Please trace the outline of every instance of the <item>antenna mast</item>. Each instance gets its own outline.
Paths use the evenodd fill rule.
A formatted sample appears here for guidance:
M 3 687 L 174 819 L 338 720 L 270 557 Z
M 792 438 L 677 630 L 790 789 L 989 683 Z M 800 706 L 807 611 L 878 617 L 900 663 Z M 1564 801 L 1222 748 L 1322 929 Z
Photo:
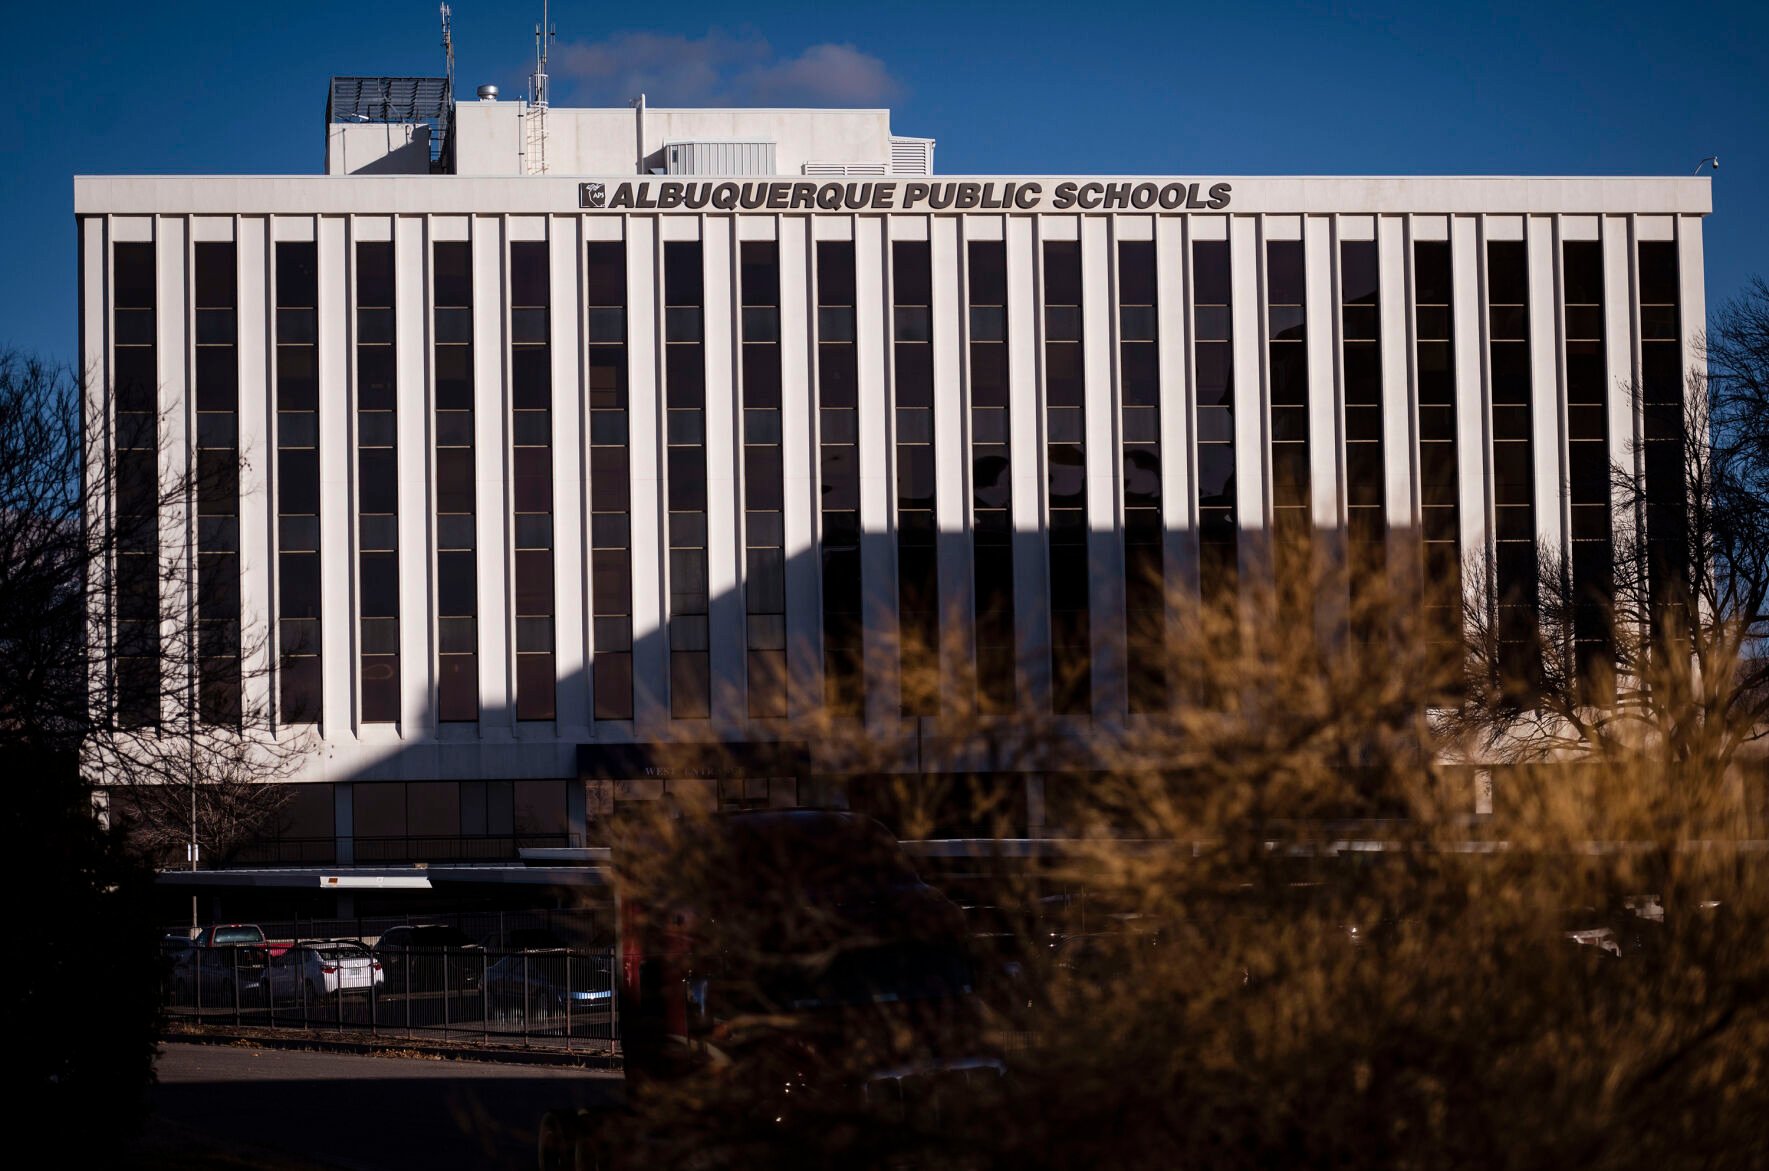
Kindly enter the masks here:
M 547 0 L 543 0 L 543 22 L 535 27 L 536 49 L 536 66 L 530 80 L 530 104 L 522 115 L 525 130 L 524 171 L 529 174 L 548 174 L 546 114 L 548 103 L 548 83 L 547 69 L 549 42 L 556 34 L 549 22 Z
M 440 14 L 442 37 L 442 45 L 445 55 L 446 75 L 448 86 L 448 93 L 451 100 L 454 86 L 455 72 L 455 63 L 452 39 L 452 14 L 450 5 L 446 2 L 440 4 Z
M 536 49 L 536 69 L 531 78 L 532 103 L 543 108 L 548 102 L 548 74 L 549 42 L 556 37 L 556 30 L 549 22 L 549 0 L 543 0 L 543 22 L 535 27 Z

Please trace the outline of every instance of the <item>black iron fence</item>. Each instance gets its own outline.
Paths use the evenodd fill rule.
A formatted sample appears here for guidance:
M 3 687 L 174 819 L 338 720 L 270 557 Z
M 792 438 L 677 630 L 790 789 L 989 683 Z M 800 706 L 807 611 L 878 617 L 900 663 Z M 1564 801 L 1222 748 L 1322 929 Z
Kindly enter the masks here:
M 164 975 L 166 1011 L 172 1022 L 334 1031 L 340 1034 L 554 1047 L 612 1054 L 618 1051 L 619 1026 L 613 949 L 555 948 L 493 949 L 478 947 L 376 947 L 367 942 L 326 939 L 285 941 L 254 945 L 179 948 L 167 952 Z

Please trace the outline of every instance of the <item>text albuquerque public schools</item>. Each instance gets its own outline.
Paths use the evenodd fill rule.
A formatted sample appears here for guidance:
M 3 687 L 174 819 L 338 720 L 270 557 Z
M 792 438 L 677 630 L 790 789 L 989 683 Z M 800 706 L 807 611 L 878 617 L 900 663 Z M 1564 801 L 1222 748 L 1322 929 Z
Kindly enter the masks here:
M 918 182 L 888 180 L 863 182 L 621 182 L 610 192 L 603 182 L 580 183 L 580 207 L 595 210 L 698 210 L 855 211 L 1074 210 L 1223 210 L 1231 202 L 1231 184 L 1219 181 L 1206 188 L 1200 182 L 1062 181 L 1047 194 L 1041 182 Z

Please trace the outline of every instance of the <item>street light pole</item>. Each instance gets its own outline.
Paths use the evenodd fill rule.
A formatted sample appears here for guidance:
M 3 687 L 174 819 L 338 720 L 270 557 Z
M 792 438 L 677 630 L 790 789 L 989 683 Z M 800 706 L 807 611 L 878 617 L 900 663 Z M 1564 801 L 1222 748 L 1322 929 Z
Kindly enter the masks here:
M 190 782 L 190 835 L 189 856 L 190 868 L 194 876 L 198 868 L 197 807 L 196 774 L 193 759 L 187 761 L 187 772 Z M 193 878 L 191 901 L 191 923 L 193 934 L 199 929 L 198 897 Z

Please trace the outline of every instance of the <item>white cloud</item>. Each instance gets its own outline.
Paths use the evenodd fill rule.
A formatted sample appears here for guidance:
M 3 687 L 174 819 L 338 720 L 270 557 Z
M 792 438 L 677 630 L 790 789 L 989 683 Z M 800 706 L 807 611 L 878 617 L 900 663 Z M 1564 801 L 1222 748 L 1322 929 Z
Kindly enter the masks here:
M 636 31 L 616 33 L 600 41 L 564 43 L 554 51 L 554 85 L 563 86 L 574 100 L 599 105 L 620 105 L 643 92 L 654 105 L 809 106 L 864 106 L 886 104 L 903 90 L 882 61 L 850 44 L 815 43 L 794 56 L 780 56 L 766 40 L 753 34 L 734 36 L 713 29 L 700 38 Z
M 745 81 L 758 100 L 767 104 L 789 104 L 799 102 L 810 105 L 863 106 L 883 104 L 901 92 L 901 87 L 880 59 L 862 52 L 850 44 L 821 44 L 810 46 L 801 55 L 752 70 Z

